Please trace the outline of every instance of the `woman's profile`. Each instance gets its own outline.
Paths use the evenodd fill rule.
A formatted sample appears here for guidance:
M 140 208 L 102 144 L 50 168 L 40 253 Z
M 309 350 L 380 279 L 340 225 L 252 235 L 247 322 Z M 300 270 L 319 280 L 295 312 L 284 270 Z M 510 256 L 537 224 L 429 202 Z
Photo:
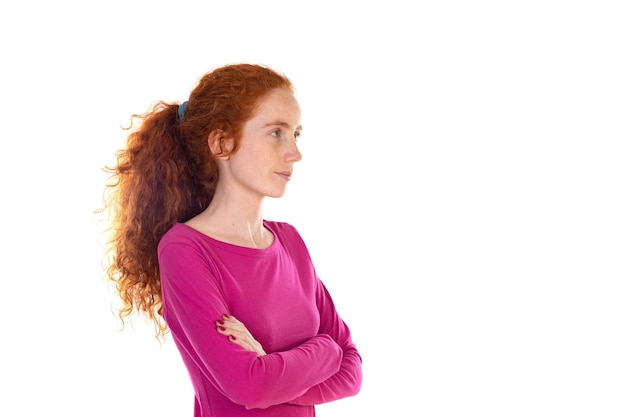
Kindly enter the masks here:
M 264 65 L 236 64 L 219 67 L 203 76 L 184 103 L 157 102 L 147 113 L 135 117 L 124 148 L 118 151 L 115 166 L 107 168 L 109 179 L 105 188 L 105 208 L 110 214 L 107 276 L 115 285 L 122 305 L 119 314 L 122 321 L 135 312 L 146 315 L 155 322 L 158 338 L 171 334 L 187 369 L 195 394 L 195 417 L 292 416 L 315 416 L 314 406 L 358 394 L 362 383 L 361 358 L 346 323 L 341 319 L 323 282 L 317 275 L 305 243 L 293 225 L 263 218 L 264 198 L 283 196 L 301 154 L 297 142 L 302 130 L 300 108 L 290 79 Z

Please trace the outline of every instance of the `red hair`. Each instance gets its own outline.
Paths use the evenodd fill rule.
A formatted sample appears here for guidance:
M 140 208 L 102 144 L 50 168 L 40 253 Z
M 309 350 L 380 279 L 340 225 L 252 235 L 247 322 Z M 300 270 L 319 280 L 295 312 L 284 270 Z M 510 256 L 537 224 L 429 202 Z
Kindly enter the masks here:
M 260 100 L 272 90 L 282 88 L 295 91 L 289 79 L 266 66 L 247 64 L 235 64 L 218 68 L 204 75 L 191 93 L 181 120 L 178 115 L 180 104 L 158 102 L 142 115 L 134 115 L 132 120 L 140 123 L 127 137 L 126 147 L 116 152 L 117 162 L 115 166 L 103 168 L 109 175 L 104 192 L 104 207 L 97 212 L 108 212 L 110 223 L 106 230 L 110 233 L 105 252 L 107 263 L 105 270 L 107 279 L 114 283 L 121 302 L 118 313 L 122 323 L 134 312 L 147 315 L 155 324 L 157 337 L 162 338 L 167 333 L 167 326 L 162 318 L 162 303 L 157 248 L 160 238 L 177 222 L 184 222 L 200 213 L 210 204 L 218 178 L 218 167 L 208 145 L 209 133 L 216 129 L 220 129 L 235 138 L 234 153 L 238 149 L 241 131 L 245 122 L 251 118 Z

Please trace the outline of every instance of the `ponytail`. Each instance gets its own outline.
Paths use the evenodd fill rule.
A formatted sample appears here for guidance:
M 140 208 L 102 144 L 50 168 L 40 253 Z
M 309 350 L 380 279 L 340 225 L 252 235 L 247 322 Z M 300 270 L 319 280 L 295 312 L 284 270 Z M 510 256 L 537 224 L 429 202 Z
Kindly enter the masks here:
M 109 175 L 105 190 L 105 210 L 109 210 L 112 220 L 108 229 L 110 238 L 107 243 L 111 258 L 106 271 L 110 280 L 114 282 L 122 304 L 119 310 L 119 316 L 122 322 L 135 310 L 147 314 L 155 323 L 158 335 L 164 336 L 167 327 L 161 318 L 162 308 L 159 269 L 156 249 L 161 238 L 176 222 L 183 222 L 195 216 L 208 206 L 213 191 L 199 189 L 198 174 L 193 171 L 196 164 L 189 160 L 180 132 L 178 113 L 179 105 L 158 102 L 146 114 L 133 116 L 133 122 L 140 121 L 140 127 L 129 134 L 125 148 L 116 152 L 117 166 L 103 168 Z

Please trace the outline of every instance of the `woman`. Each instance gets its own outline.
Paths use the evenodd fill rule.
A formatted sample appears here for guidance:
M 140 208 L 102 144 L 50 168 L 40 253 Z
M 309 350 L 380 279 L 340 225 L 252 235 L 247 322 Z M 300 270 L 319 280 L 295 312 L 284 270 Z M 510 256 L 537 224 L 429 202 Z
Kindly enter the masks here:
M 170 332 L 186 366 L 195 391 L 195 416 L 273 416 L 315 416 L 314 405 L 358 394 L 362 382 L 361 359 L 347 327 L 335 310 L 331 297 L 316 274 L 307 249 L 296 229 L 287 223 L 264 220 L 262 209 L 265 197 L 282 197 L 300 154 L 296 143 L 301 131 L 300 110 L 291 82 L 284 76 L 262 65 L 239 64 L 220 67 L 202 77 L 185 104 L 159 103 L 141 117 L 141 126 L 129 134 L 126 148 L 117 153 L 117 166 L 109 169 L 111 180 L 107 185 L 106 206 L 112 213 L 109 277 L 115 282 L 122 304 L 119 317 L 123 320 L 135 311 L 146 314 L 157 324 L 157 337 Z

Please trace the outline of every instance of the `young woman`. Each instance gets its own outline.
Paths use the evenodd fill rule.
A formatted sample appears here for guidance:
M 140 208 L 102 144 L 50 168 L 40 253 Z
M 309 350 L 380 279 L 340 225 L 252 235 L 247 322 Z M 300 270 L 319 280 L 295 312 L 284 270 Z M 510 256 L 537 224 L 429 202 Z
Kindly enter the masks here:
M 122 304 L 119 317 L 124 320 L 135 311 L 146 314 L 155 322 L 159 338 L 170 332 L 187 368 L 195 393 L 195 417 L 277 416 L 315 416 L 314 405 L 356 395 L 362 386 L 361 358 L 323 283 L 317 276 L 305 244 L 295 228 L 287 223 L 265 220 L 262 209 L 265 197 L 281 197 L 301 156 L 296 142 L 301 131 L 300 110 L 291 82 L 283 75 L 263 65 L 238 64 L 221 67 L 203 76 L 187 101 L 180 105 L 160 102 L 140 118 L 141 124 L 129 134 L 126 148 L 117 152 L 117 165 L 109 170 L 111 179 L 106 188 L 104 207 L 112 213 L 109 276 L 116 285 Z

